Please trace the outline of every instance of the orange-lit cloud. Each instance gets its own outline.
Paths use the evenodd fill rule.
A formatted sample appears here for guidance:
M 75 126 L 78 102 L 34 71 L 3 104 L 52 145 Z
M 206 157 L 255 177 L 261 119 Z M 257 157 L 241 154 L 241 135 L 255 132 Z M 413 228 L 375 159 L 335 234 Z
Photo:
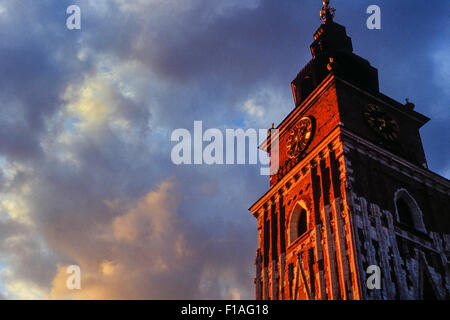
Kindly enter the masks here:
M 170 160 L 170 133 L 177 128 L 192 128 L 193 120 L 203 120 L 205 127 L 232 128 L 245 126 L 267 128 L 281 120 L 293 107 L 289 83 L 309 57 L 308 47 L 319 21 L 310 15 L 321 6 L 311 2 L 175 0 L 169 1 L 81 0 L 83 24 L 80 32 L 68 32 L 60 18 L 67 10 L 64 1 L 29 1 L 25 10 L 21 1 L 6 1 L 0 5 L 0 162 L 0 298 L 61 299 L 253 298 L 253 260 L 257 243 L 256 223 L 246 208 L 266 190 L 267 178 L 259 176 L 259 168 L 246 166 L 174 166 Z M 407 0 L 392 4 L 392 14 L 409 26 L 413 39 L 406 39 L 402 29 L 386 28 L 369 38 L 353 20 L 344 22 L 359 40 L 359 51 L 377 66 L 383 63 L 384 86 L 402 101 L 404 90 L 414 90 L 408 95 L 424 115 L 431 105 L 436 115 L 448 114 L 448 91 L 442 90 L 447 68 L 441 68 L 444 49 L 442 39 L 448 38 L 440 19 L 426 19 L 436 13 L 434 7 L 423 4 L 412 7 Z M 423 132 L 431 167 L 448 176 L 448 150 L 436 136 L 448 131 L 448 120 L 437 116 Z M 66 267 L 73 264 L 81 266 L 82 290 L 66 290 Z M 342 4 L 340 11 L 354 17 L 364 5 Z M 407 15 L 396 16 L 403 5 L 423 23 L 413 25 Z M 388 59 L 384 48 L 388 46 L 393 56 Z M 411 75 L 411 65 L 416 69 L 417 79 Z M 450 5 L 441 3 L 442 12 Z M 440 49 L 433 54 L 436 42 Z

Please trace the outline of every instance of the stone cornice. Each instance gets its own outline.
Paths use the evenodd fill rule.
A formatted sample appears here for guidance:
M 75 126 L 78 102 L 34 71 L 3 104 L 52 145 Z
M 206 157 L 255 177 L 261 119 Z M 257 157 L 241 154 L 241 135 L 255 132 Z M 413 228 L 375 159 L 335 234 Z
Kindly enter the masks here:
M 400 157 L 386 150 L 350 131 L 343 127 L 341 131 L 345 149 L 352 148 L 360 153 L 365 154 L 383 164 L 426 185 L 433 188 L 438 191 L 445 194 L 450 195 L 450 181 L 447 179 L 425 168 L 423 168 Z
M 450 181 L 443 177 L 427 169 L 423 168 L 404 159 L 349 131 L 340 124 L 312 150 L 309 153 L 305 158 L 300 161 L 281 179 L 256 202 L 249 208 L 255 217 L 258 217 L 258 212 L 264 204 L 271 202 L 274 197 L 278 195 L 277 192 L 291 182 L 294 177 L 298 175 L 305 175 L 310 168 L 312 163 L 320 160 L 321 156 L 330 151 L 330 144 L 336 148 L 339 144 L 333 143 L 337 138 L 342 137 L 344 150 L 353 149 L 363 154 L 367 154 L 376 160 L 389 167 L 418 181 L 442 193 L 450 195 Z M 371 152 L 376 155 L 370 155 Z
M 322 156 L 330 151 L 330 146 L 336 147 L 340 144 L 332 143 L 339 137 L 340 133 L 341 126 L 339 125 L 314 148 L 300 161 L 282 178 L 263 195 L 257 202 L 252 205 L 249 209 L 253 214 L 256 218 L 258 216 L 258 212 L 262 206 L 266 203 L 282 188 L 292 179 L 297 175 L 305 175 L 307 172 L 307 170 L 301 170 L 306 167 L 310 168 L 312 163 L 320 161 L 321 157 L 319 154 L 322 154 Z
M 337 76 L 334 78 L 338 81 L 343 83 L 347 85 L 382 104 L 388 107 L 409 117 L 409 118 L 422 124 L 422 125 L 429 121 L 430 119 L 424 115 L 413 110 L 409 110 L 403 105 L 399 102 L 391 98 L 380 92 L 372 93 L 361 88 Z M 339 91 L 338 94 L 339 97 Z

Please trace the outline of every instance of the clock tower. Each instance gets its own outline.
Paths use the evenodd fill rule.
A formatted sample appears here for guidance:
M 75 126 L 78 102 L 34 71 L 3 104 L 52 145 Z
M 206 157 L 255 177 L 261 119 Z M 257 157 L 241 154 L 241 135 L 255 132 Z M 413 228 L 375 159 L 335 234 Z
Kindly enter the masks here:
M 315 33 L 311 46 L 312 60 L 302 69 L 291 83 L 295 107 L 278 126 L 277 134 L 270 135 L 260 147 L 279 159 L 280 168 L 270 179 L 270 190 L 249 209 L 257 220 L 259 245 L 255 260 L 256 269 L 255 286 L 256 299 L 318 300 L 331 299 L 450 299 L 450 276 L 448 260 L 450 256 L 450 181 L 428 170 L 419 130 L 430 119 L 415 111 L 412 102 L 402 104 L 379 92 L 378 72 L 368 61 L 353 53 L 352 42 L 343 26 L 334 22 L 334 9 L 329 6 L 329 1 L 325 1 L 320 13 L 323 23 Z M 271 148 L 277 142 L 278 148 Z

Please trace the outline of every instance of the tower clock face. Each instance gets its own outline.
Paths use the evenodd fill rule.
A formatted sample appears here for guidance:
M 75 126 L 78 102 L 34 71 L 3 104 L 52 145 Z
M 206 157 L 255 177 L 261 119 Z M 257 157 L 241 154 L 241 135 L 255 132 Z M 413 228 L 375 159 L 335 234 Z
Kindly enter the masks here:
M 364 116 L 366 121 L 373 130 L 379 135 L 385 139 L 389 141 L 393 141 L 397 140 L 399 132 L 399 127 L 396 121 L 392 118 L 378 106 L 373 104 L 369 104 L 364 111 Z
M 311 118 L 307 117 L 304 117 L 295 125 L 291 131 L 288 139 L 287 148 L 287 152 L 290 158 L 294 158 L 297 157 L 305 150 L 313 135 L 313 126 Z

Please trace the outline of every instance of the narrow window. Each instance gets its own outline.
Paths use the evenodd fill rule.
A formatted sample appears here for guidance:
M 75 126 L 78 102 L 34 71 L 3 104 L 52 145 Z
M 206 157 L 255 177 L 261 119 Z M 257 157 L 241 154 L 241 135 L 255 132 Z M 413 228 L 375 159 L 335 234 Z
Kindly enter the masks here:
M 302 101 L 305 100 L 314 89 L 314 86 L 313 81 L 311 77 L 307 75 L 307 76 L 304 77 L 301 83 L 301 99 Z
M 307 211 L 303 207 L 298 204 L 297 204 L 294 209 L 292 213 L 290 221 L 289 234 L 290 243 L 292 243 L 301 236 L 307 232 L 307 226 L 308 216 Z
M 423 221 L 423 216 L 422 212 L 415 199 L 410 195 L 406 189 L 399 189 L 396 193 L 394 199 L 396 209 L 397 217 L 397 221 L 405 225 L 420 231 L 427 232 Z
M 397 201 L 397 208 L 400 222 L 411 227 L 414 227 L 414 222 L 412 213 L 408 205 L 403 198 L 399 198 Z
M 297 238 L 304 234 L 307 230 L 307 221 L 306 217 L 307 213 L 305 209 L 301 210 L 300 215 L 298 220 L 297 229 Z

